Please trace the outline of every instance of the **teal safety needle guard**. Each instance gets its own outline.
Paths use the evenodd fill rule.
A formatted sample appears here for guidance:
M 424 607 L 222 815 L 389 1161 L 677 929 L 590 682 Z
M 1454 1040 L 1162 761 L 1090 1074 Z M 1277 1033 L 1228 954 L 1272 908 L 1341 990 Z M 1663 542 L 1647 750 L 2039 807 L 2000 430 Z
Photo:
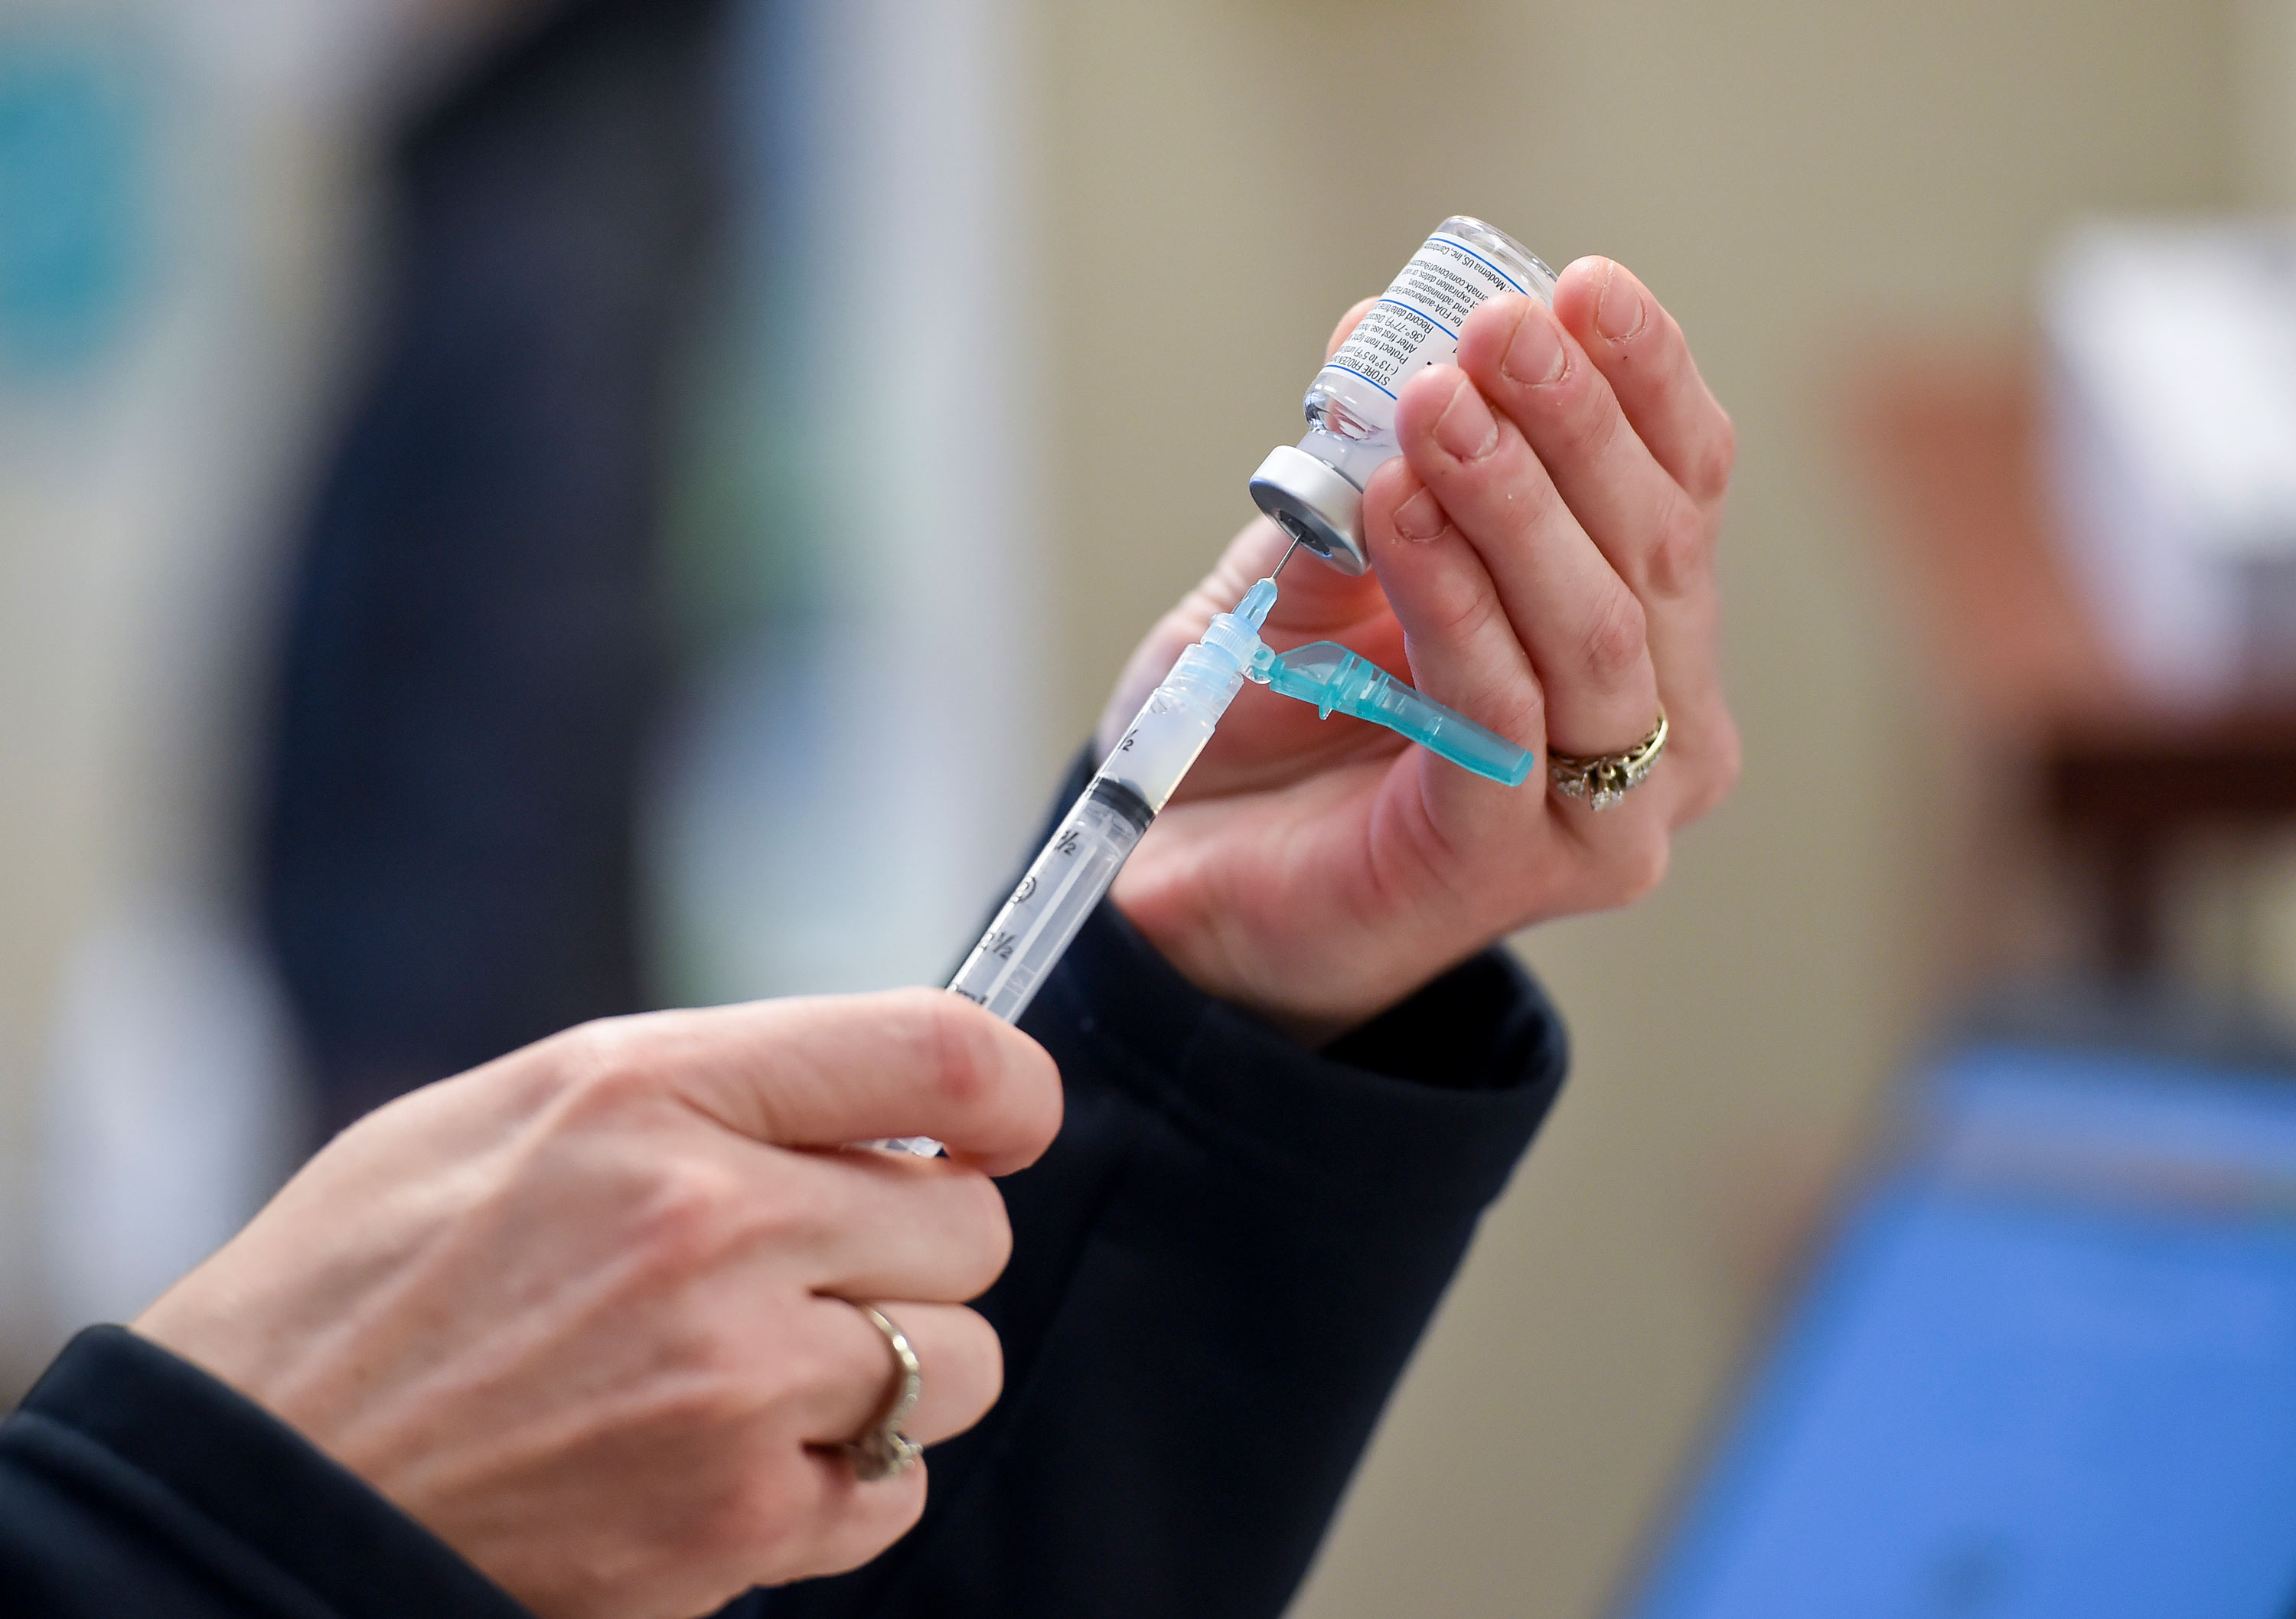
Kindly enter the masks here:
M 1431 699 L 1337 642 L 1318 641 L 1277 654 L 1261 645 L 1245 673 L 1281 694 L 1314 705 L 1324 719 L 1337 711 L 1384 727 L 1467 770 L 1510 786 L 1521 785 L 1536 762 L 1534 754 Z

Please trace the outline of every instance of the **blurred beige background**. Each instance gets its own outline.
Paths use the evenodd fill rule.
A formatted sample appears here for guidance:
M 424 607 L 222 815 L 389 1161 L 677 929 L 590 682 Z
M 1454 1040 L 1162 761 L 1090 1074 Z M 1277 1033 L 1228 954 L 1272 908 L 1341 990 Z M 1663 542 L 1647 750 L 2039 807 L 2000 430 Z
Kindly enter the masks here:
M 1570 1016 L 1578 1056 L 1570 1090 L 1421 1353 L 1298 1611 L 1301 1617 L 1591 1615 L 1603 1609 L 1760 1324 L 1795 1214 L 1855 1148 L 1882 1088 L 1926 1028 L 1924 874 L 1944 848 L 1918 700 L 1836 417 L 1842 375 L 1879 339 L 2016 340 L 2036 266 L 2060 228 L 2084 210 L 2180 210 L 2289 197 L 2296 158 L 2296 8 L 2260 0 L 1892 4 L 1758 0 L 1726 7 L 1643 0 L 1602 4 L 1182 0 L 1160 6 L 1046 5 L 1041 49 L 1058 327 L 1051 338 L 1059 549 L 1076 735 L 1146 611 L 1186 585 L 1244 513 L 1240 484 L 1266 447 L 1297 436 L 1297 400 L 1336 315 L 1383 284 L 1428 227 L 1453 210 L 1488 217 L 1556 264 L 1596 251 L 1632 264 L 1681 319 L 1741 433 L 1741 467 L 1726 545 L 1730 680 L 1746 734 L 1747 779 L 1733 805 L 1682 842 L 1668 886 L 1635 913 L 1541 930 L 1521 941 Z
M 1557 264 L 1598 251 L 1630 262 L 1682 320 L 1741 433 L 1741 471 L 1726 544 L 1730 678 L 1747 737 L 1747 780 L 1731 807 L 1683 841 L 1669 885 L 1634 913 L 1545 929 L 1523 941 L 1571 1020 L 1578 1056 L 1570 1089 L 1422 1352 L 1298 1611 L 1303 1619 L 1597 1615 L 1611 1598 L 1767 1315 L 1803 1213 L 1856 1156 L 1884 1086 L 1944 1011 L 1928 987 L 1952 947 L 1926 899 L 1949 842 L 1938 753 L 1839 423 L 1843 378 L 1879 342 L 2018 342 L 2036 266 L 2062 227 L 2086 210 L 2177 210 L 2296 202 L 2296 0 L 2030 0 L 2023 4 L 1501 4 L 1495 0 L 1177 0 L 1146 7 L 1020 0 L 1040 289 L 1060 692 L 1040 745 L 1046 779 L 1090 725 L 1119 659 L 1247 514 L 1242 481 L 1269 446 L 1298 438 L 1298 401 L 1336 315 L 1386 282 L 1431 225 L 1454 210 L 1488 217 Z M 172 596 L 133 543 L 138 489 L 124 484 L 117 522 L 70 554 L 0 541 L 0 1300 L 22 1296 L 34 1072 L 70 927 L 108 879 L 87 852 L 114 809 L 119 772 L 86 740 L 133 706 L 101 647 L 70 647 L 73 592 L 129 598 L 113 637 L 167 621 Z M 301 281 L 246 300 L 278 349 L 248 363 L 296 365 L 294 333 L 326 325 L 323 300 Z M 250 133 L 287 174 L 324 164 L 326 144 L 285 127 Z M 0 1382 L 27 1371 L 49 1349 L 0 1322 Z M 336 242 L 286 256 L 311 282 Z

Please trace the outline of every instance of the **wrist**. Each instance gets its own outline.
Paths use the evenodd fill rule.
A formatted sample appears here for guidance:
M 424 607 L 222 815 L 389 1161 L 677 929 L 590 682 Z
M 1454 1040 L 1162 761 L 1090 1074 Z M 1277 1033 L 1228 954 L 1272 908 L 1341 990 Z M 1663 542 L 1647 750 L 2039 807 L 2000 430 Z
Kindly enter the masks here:
M 1178 915 L 1141 889 L 1128 889 L 1121 877 L 1110 895 L 1111 904 L 1183 981 L 1203 995 L 1238 1009 L 1308 1050 L 1319 1051 L 1413 994 L 1417 983 L 1400 984 L 1382 994 L 1359 982 L 1337 987 L 1309 966 L 1285 972 L 1268 951 L 1256 948 L 1212 919 Z

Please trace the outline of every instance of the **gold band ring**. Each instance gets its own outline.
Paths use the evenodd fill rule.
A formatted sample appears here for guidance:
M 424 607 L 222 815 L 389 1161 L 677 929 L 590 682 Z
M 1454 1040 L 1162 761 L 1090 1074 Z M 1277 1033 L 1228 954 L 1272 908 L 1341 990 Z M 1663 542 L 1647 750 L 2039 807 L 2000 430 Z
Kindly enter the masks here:
M 1549 753 L 1549 776 L 1554 787 L 1565 797 L 1586 800 L 1590 810 L 1600 812 L 1613 806 L 1646 778 L 1663 752 L 1669 737 L 1669 722 L 1662 706 L 1652 728 L 1642 741 L 1624 752 L 1582 757 Z
M 924 1448 L 899 1431 L 913 1411 L 922 1393 L 922 1367 L 911 1344 L 900 1328 L 877 1308 L 856 1305 L 885 1338 L 895 1360 L 895 1382 L 887 1407 L 865 1434 L 842 1447 L 852 1462 L 857 1478 L 865 1483 L 898 1476 L 917 1462 Z

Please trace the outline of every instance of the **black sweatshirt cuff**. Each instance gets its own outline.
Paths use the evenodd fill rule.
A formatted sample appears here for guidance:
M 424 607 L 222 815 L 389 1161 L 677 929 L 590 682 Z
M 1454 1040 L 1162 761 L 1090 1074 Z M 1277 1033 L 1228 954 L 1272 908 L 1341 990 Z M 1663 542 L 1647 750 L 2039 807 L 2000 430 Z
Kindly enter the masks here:
M 1063 1003 L 1034 1009 L 1022 1022 L 1052 1034 L 1055 1021 L 1100 1048 L 1109 1071 L 1176 1123 L 1254 1158 L 1261 1170 L 1319 1184 L 1341 1178 L 1385 1204 L 1431 1198 L 1426 1212 L 1477 1212 L 1498 1195 L 1557 1095 L 1568 1064 L 1567 1032 L 1557 1011 L 1513 956 L 1496 946 L 1446 972 L 1401 1003 L 1317 1053 L 1309 1051 L 1243 1009 L 1210 996 L 1185 980 L 1111 901 L 1103 901 L 1047 982 L 1039 1000 Z M 1077 759 L 1053 806 L 1046 836 L 1092 777 L 1095 762 L 1088 749 Z
M 180 1567 L 187 1586 L 230 1592 L 244 1613 L 385 1619 L 416 1614 L 459 1619 L 530 1619 L 528 1611 L 414 1520 L 280 1419 L 199 1368 L 121 1327 L 101 1325 L 78 1334 L 0 1431 L 0 1463 L 34 1473 L 60 1498 L 95 1507 L 105 1523 L 131 1532 L 145 1552 Z
M 1286 1605 L 1396 1379 L 1490 1201 L 1501 1191 L 1557 1091 L 1566 1056 L 1562 1027 L 1536 986 L 1501 952 L 1480 956 L 1318 1054 L 1188 983 L 1111 904 L 1095 910 L 1021 1022 L 1061 1064 L 1069 1105 L 1060 1135 L 1040 1161 L 1003 1182 L 1015 1243 L 1013 1265 L 977 1305 L 1002 1335 L 1008 1375 L 1004 1398 L 980 1426 L 933 1451 L 934 1484 L 922 1524 L 867 1569 L 760 1596 L 743 1612 L 817 1619 L 890 1614 L 1036 1619 L 1078 1614 L 1267 1619 Z M 1080 768 L 1059 807 L 1083 787 Z
M 1103 903 L 1085 926 L 1057 971 L 1025 1023 L 1054 1018 L 1098 1050 L 1103 1070 L 1176 1126 L 1271 1180 L 1311 1188 L 1317 1199 L 1373 1203 L 1439 1220 L 1480 1211 L 1500 1193 L 1558 1092 L 1567 1064 L 1567 1041 L 1560 1019 L 1531 979 L 1502 950 L 1481 954 L 1322 1053 L 1312 1053 L 1242 1009 L 1212 998 L 1188 982 L 1111 904 Z

